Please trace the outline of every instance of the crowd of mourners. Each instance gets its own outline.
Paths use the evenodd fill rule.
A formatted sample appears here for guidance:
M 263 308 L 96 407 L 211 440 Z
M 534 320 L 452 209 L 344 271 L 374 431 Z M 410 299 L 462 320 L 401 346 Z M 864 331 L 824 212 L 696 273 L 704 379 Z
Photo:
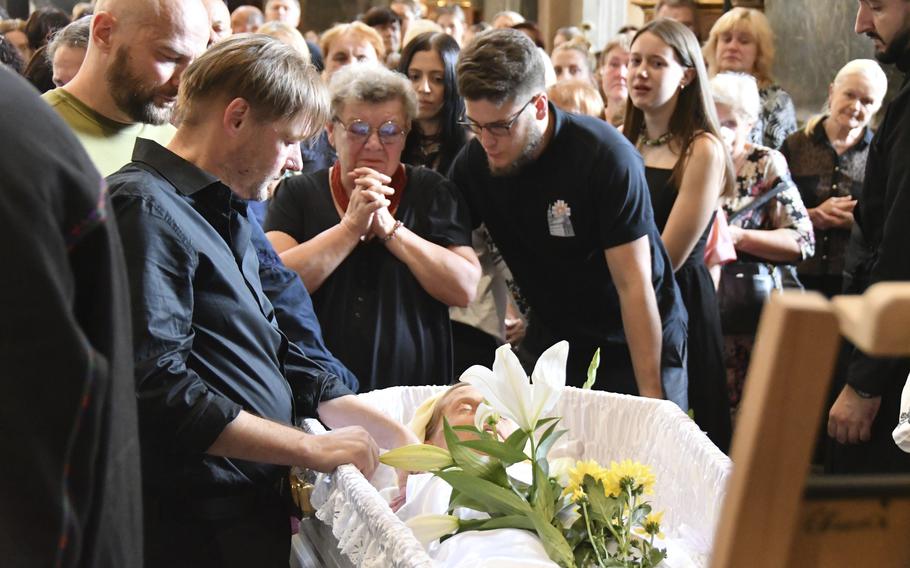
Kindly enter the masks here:
M 862 292 L 877 281 L 910 279 L 904 211 L 910 192 L 906 82 L 876 133 L 872 125 L 889 89 L 881 63 L 910 67 L 910 1 L 859 1 L 855 31 L 873 39 L 876 59 L 848 60 L 831 78 L 824 109 L 801 124 L 788 91 L 774 80 L 775 34 L 762 11 L 738 7 L 725 12 L 701 38 L 698 9 L 692 0 L 660 0 L 643 28 L 624 28 L 602 47 L 592 45 L 584 28 L 560 28 L 549 43 L 537 25 L 512 11 L 472 25 L 458 4 L 426 11 L 419 1 L 395 0 L 321 32 L 302 32 L 299 0 L 271 0 L 230 10 L 222 0 L 102 0 L 77 4 L 70 15 L 49 7 L 0 23 L 0 70 L 4 243 L 14 275 L 4 276 L 3 365 L 15 382 L 4 398 L 1 422 L 29 424 L 39 403 L 51 422 L 29 427 L 3 458 L 30 467 L 29 480 L 0 484 L 0 544 L 14 543 L 29 566 L 56 558 L 58 565 L 130 565 L 140 557 L 150 566 L 287 566 L 287 466 L 326 470 L 351 462 L 370 475 L 379 449 L 423 441 L 352 394 L 395 386 L 452 384 L 473 364 L 492 367 L 496 348 L 510 343 L 529 373 L 541 352 L 561 339 L 570 341 L 566 384 L 582 386 L 595 350 L 601 350 L 595 389 L 672 400 L 691 416 L 721 450 L 729 451 L 762 305 L 769 294 L 791 287 L 831 295 Z M 873 359 L 844 344 L 817 457 L 832 472 L 909 471 L 910 460 L 890 442 L 908 361 Z M 295 427 L 313 415 L 333 430 L 316 438 Z M 47 509 L 31 507 L 37 493 Z

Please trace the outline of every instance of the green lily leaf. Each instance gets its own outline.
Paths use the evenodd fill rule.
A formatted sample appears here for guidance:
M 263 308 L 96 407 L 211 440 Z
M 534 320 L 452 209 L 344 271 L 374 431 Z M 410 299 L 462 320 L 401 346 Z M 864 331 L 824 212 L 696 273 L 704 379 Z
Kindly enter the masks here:
M 501 463 L 497 459 L 487 456 L 483 456 L 464 446 L 451 427 L 446 419 L 444 422 L 444 436 L 452 458 L 457 466 L 466 472 L 471 474 L 478 478 L 489 479 L 493 478 L 496 474 L 498 469 L 504 469 Z
M 528 458 L 522 451 L 513 447 L 506 443 L 493 440 L 468 440 L 460 442 L 461 446 L 482 452 L 488 455 L 499 459 L 504 463 L 509 465 L 527 460 Z
M 525 515 L 532 509 L 527 502 L 512 491 L 485 479 L 481 479 L 462 471 L 445 471 L 435 473 L 454 488 L 471 499 L 485 504 L 486 512 L 510 515 Z
M 534 531 L 535 527 L 532 521 L 525 515 L 507 515 L 487 520 L 481 524 L 478 530 L 492 530 L 502 528 L 514 528 Z
M 552 520 L 555 513 L 555 496 L 547 474 L 543 471 L 539 464 L 533 464 L 534 469 L 532 491 L 532 504 L 537 511 L 548 521 Z
M 517 429 L 505 440 L 505 443 L 511 447 L 522 451 L 526 444 L 529 437 L 527 432 Z
M 534 525 L 536 531 L 550 559 L 564 568 L 575 568 L 575 559 L 571 548 L 560 530 L 553 526 L 538 510 L 532 509 L 528 515 Z
M 489 513 L 490 512 L 484 502 L 474 499 L 463 493 L 453 490 L 449 505 L 449 512 L 453 512 L 455 508 L 462 507 L 482 512 Z
M 587 372 L 587 378 L 581 389 L 588 390 L 592 388 L 595 382 L 597 373 L 600 363 L 600 348 L 597 348 L 592 359 Z

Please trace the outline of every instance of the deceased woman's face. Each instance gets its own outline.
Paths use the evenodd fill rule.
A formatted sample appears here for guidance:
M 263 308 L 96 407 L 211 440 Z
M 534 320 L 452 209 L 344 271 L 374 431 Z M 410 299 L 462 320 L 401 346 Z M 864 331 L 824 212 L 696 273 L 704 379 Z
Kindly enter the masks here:
M 473 426 L 478 408 L 483 399 L 481 393 L 474 387 L 466 383 L 457 383 L 438 401 L 433 417 L 427 426 L 425 442 L 443 448 L 447 448 L 444 433 L 444 418 L 452 426 Z M 507 438 L 515 429 L 515 425 L 508 419 L 500 418 L 496 428 L 500 438 Z M 456 435 L 463 440 L 473 439 L 477 437 L 469 432 L 455 431 Z
M 479 391 L 472 386 L 466 385 L 451 390 L 437 403 L 437 407 L 440 411 L 441 416 L 445 418 L 451 426 L 462 426 L 473 425 L 477 409 L 483 398 Z M 440 447 L 446 448 L 442 418 L 441 417 L 432 432 L 427 431 L 427 442 Z M 461 439 L 470 439 L 476 437 L 467 432 L 456 431 L 456 435 Z

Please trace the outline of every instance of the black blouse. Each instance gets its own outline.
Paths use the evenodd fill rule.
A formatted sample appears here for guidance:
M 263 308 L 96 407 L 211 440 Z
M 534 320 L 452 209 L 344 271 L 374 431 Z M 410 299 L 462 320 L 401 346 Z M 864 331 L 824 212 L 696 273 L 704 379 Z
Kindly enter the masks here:
M 867 128 L 863 137 L 839 157 L 826 136 L 823 120 L 818 123 L 809 135 L 802 129 L 788 137 L 781 149 L 789 164 L 792 177 L 798 188 L 806 208 L 815 208 L 831 197 L 850 196 L 860 198 L 872 132 Z M 813 275 L 841 275 L 844 269 L 845 255 L 850 233 L 847 229 L 815 229 L 816 251 L 814 256 L 803 261 L 798 268 L 800 274 Z
M 328 348 L 361 380 L 361 391 L 400 385 L 450 384 L 453 380 L 451 334 L 448 307 L 428 294 L 405 264 L 388 251 L 382 242 L 374 239 L 358 245 L 311 296 Z M 470 227 L 467 209 L 459 192 L 453 184 L 432 170 L 406 166 L 408 180 L 396 216 L 409 230 L 439 246 L 471 246 Z M 281 183 L 272 199 L 265 225 L 266 231 L 282 231 L 302 243 L 339 223 L 340 219 L 331 196 L 328 171 L 289 178 Z

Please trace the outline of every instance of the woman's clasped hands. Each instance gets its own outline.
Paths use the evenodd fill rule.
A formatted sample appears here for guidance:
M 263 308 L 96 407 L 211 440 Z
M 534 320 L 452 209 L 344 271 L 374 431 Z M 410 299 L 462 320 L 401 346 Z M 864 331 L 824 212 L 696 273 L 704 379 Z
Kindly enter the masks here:
M 364 241 L 377 237 L 384 239 L 394 228 L 396 220 L 388 209 L 391 204 L 390 198 L 396 191 L 387 185 L 392 178 L 368 167 L 360 167 L 347 174 L 354 179 L 355 186 L 351 194 L 349 203 L 342 220 L 342 224 Z

